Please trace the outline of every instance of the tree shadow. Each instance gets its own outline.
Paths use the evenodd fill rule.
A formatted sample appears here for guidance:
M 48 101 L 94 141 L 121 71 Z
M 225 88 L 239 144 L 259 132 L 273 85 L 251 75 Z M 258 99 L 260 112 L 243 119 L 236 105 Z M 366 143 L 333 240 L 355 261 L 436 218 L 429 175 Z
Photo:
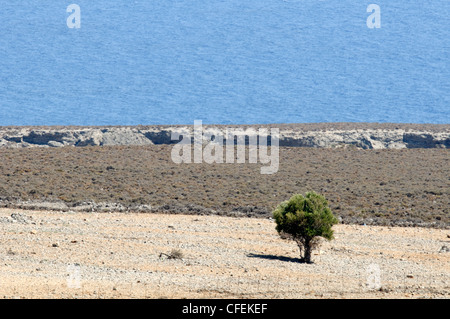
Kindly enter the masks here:
M 271 260 L 278 260 L 286 262 L 292 262 L 301 263 L 305 263 L 305 262 L 303 258 L 295 258 L 283 256 L 259 254 L 250 253 L 246 255 L 248 256 L 246 257 L 255 258 L 259 258 Z

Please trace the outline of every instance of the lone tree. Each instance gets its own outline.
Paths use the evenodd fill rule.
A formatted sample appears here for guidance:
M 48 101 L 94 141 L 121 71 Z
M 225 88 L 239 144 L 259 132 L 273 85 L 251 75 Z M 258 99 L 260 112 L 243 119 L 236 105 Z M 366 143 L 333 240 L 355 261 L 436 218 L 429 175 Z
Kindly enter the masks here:
M 337 218 L 332 213 L 324 196 L 318 194 L 314 192 L 307 192 L 304 196 L 300 194 L 292 196 L 289 200 L 282 203 L 273 211 L 273 217 L 277 223 L 276 229 L 283 239 L 291 239 L 295 241 L 299 247 L 302 262 L 311 263 L 311 251 L 319 245 L 320 237 L 330 240 L 334 239 L 333 234 L 332 226 L 338 223 Z M 302 251 L 305 254 L 302 256 Z

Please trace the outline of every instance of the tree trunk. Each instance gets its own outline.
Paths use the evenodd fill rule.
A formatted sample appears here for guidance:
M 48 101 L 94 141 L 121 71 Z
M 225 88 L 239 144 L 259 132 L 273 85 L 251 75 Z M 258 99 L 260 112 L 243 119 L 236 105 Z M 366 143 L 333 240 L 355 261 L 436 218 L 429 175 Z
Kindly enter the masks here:
M 300 260 L 303 260 L 303 245 L 300 241 L 296 241 L 297 244 L 300 252 Z
M 311 252 L 312 250 L 311 243 L 310 241 L 306 241 L 305 244 L 305 251 L 303 259 L 305 263 L 312 263 L 311 258 Z

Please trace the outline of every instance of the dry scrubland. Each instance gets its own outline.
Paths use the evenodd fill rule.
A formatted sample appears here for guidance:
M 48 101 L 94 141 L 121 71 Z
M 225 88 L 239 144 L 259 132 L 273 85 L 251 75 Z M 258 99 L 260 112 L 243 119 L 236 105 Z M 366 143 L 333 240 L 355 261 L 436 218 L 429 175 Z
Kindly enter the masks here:
M 0 297 L 11 298 L 450 298 L 450 253 L 444 247 L 450 246 L 449 230 L 405 227 L 342 225 L 334 226 L 336 239 L 331 242 L 324 242 L 320 250 L 313 255 L 314 264 L 298 263 L 298 250 L 294 243 L 280 239 L 274 228 L 274 222 L 268 219 L 233 217 L 154 214 L 21 211 L 0 208 L 0 222 L 2 229 L 0 236 Z M 181 251 L 181 258 L 168 258 L 173 250 Z
M 280 148 L 280 168 L 275 175 L 260 175 L 260 164 L 174 164 L 170 159 L 171 145 L 0 149 L 0 259 L 0 298 L 53 298 L 450 298 L 450 157 L 447 149 L 365 150 L 350 148 L 344 149 Z M 326 197 L 334 214 L 341 217 L 343 224 L 335 225 L 336 240 L 324 243 L 313 257 L 314 265 L 299 263 L 297 245 L 279 238 L 273 221 L 268 218 L 275 206 L 295 193 L 303 193 L 313 189 Z M 78 269 L 81 288 L 70 286 Z M 168 258 L 176 248 L 182 253 L 182 258 Z M 377 268 L 380 276 L 379 287 L 376 278 Z M 53 209 L 36 211 L 32 207 Z M 397 227 L 393 226 L 427 226 L 423 227 Z
M 121 146 L 8 149 L 0 149 L 0 207 L 44 208 L 51 206 L 39 204 L 48 201 L 58 202 L 52 206 L 64 210 L 87 210 L 119 211 L 126 210 L 200 214 L 222 214 L 234 216 L 253 216 L 268 217 L 276 206 L 294 194 L 314 190 L 327 198 L 334 214 L 341 217 L 344 223 L 441 227 L 450 227 L 450 154 L 448 149 L 418 149 L 384 150 L 292 148 L 280 147 L 280 167 L 276 174 L 260 175 L 261 164 L 174 164 L 171 160 L 172 145 L 154 145 L 149 146 Z M 17 205 L 21 201 L 29 202 Z

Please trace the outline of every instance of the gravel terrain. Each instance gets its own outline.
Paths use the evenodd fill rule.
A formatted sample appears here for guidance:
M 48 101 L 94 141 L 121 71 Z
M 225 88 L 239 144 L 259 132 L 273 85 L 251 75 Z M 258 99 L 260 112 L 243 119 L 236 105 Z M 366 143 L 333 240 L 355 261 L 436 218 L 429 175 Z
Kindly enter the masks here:
M 450 298 L 450 231 L 445 229 L 380 226 L 334 225 L 336 240 L 324 243 L 313 255 L 313 264 L 300 263 L 298 249 L 293 242 L 282 240 L 275 231 L 275 223 L 268 218 L 254 218 L 143 213 L 117 213 L 38 211 L 1 208 L 0 213 L 0 297 L 7 298 Z

